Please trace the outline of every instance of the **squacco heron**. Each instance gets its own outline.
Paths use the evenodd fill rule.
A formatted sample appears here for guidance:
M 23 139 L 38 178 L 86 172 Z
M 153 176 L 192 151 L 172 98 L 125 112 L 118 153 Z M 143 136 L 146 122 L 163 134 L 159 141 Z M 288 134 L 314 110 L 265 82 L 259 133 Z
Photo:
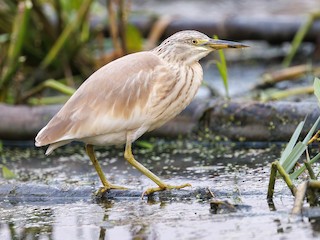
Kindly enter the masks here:
M 202 82 L 203 72 L 199 60 L 206 56 L 214 50 L 228 48 L 242 48 L 247 46 L 236 42 L 212 39 L 200 32 L 188 30 L 178 32 L 165 40 L 157 47 L 150 51 L 135 53 L 125 56 L 105 65 L 92 74 L 78 89 L 60 110 L 38 134 L 35 139 L 35 146 L 42 146 L 49 145 L 46 154 L 50 154 L 54 149 L 74 141 L 85 142 L 86 152 L 93 164 L 103 185 L 98 192 L 102 194 L 111 189 L 127 189 L 121 186 L 115 185 L 107 180 L 95 155 L 93 145 L 114 145 L 125 144 L 124 158 L 134 167 L 153 181 L 158 186 L 145 190 L 146 195 L 166 189 L 178 189 L 190 186 L 190 184 L 177 185 L 170 185 L 164 182 L 135 159 L 131 147 L 132 143 L 146 132 L 151 131 L 161 126 L 181 112 L 192 100 Z

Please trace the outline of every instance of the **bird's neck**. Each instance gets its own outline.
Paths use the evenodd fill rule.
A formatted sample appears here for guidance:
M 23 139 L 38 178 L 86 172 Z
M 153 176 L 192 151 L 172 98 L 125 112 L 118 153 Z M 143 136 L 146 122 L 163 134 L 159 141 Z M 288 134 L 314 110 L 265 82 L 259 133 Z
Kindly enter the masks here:
M 194 54 L 190 54 L 190 52 L 180 52 L 177 54 L 172 54 L 172 52 L 167 49 L 165 51 L 161 45 L 150 51 L 158 56 L 163 60 L 169 63 L 173 63 L 175 64 L 191 66 L 199 62 L 199 60 L 203 58 L 209 54 L 211 52 L 209 51 L 198 52 Z

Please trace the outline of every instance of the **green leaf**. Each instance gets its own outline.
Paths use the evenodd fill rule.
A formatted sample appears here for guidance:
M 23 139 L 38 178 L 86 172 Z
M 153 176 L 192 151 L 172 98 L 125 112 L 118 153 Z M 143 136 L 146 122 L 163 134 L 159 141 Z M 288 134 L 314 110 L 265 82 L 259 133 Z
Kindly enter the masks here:
M 64 84 L 54 79 L 47 79 L 43 84 L 43 86 L 47 88 L 51 88 L 56 90 L 64 94 L 71 96 L 73 93 L 74 95 L 75 90 L 74 88 L 67 86 Z
M 298 142 L 295 146 L 295 143 L 297 140 L 300 134 L 303 127 L 305 121 L 301 122 L 296 129 L 289 142 L 282 154 L 279 162 L 284 169 L 288 173 L 292 170 L 296 163 L 307 148 L 308 141 L 310 140 L 314 133 L 318 125 L 320 120 L 320 115 L 312 127 L 303 141 L 304 142 Z M 305 166 L 303 166 L 290 175 L 291 178 L 294 179 L 298 177 L 305 169 Z M 316 161 L 317 161 L 320 156 L 317 155 L 316 157 L 311 160 L 310 161 L 310 165 L 311 164 Z
M 288 157 L 287 157 L 282 165 L 286 172 L 288 173 L 292 170 L 294 166 L 297 162 L 301 156 L 307 148 L 307 145 L 302 142 L 298 142 L 290 153 Z
M 282 65 L 285 67 L 288 67 L 291 63 L 296 53 L 302 42 L 309 30 L 312 26 L 315 20 L 315 19 L 320 17 L 320 13 L 318 12 L 314 12 L 316 13 L 310 13 L 305 23 L 301 25 L 297 32 L 296 33 L 291 44 L 291 48 L 288 54 L 283 61 Z
M 139 140 L 140 141 L 136 141 L 136 145 L 143 148 L 148 149 L 153 149 L 154 147 L 155 146 L 151 143 L 147 141 Z
M 320 102 L 320 79 L 316 77 L 314 80 L 314 93 L 316 96 L 319 102 Z
M 299 169 L 292 173 L 290 176 L 291 179 L 295 179 L 299 177 L 306 169 L 305 165 L 302 165 Z M 314 157 L 309 161 L 310 166 L 312 164 L 313 164 L 320 159 L 320 153 L 319 153 Z
M 134 25 L 130 24 L 129 23 L 126 27 L 126 44 L 128 52 L 134 52 L 141 51 L 143 46 L 143 39 L 140 32 L 139 31 Z
M 60 52 L 64 49 L 64 47 L 68 41 L 72 41 L 70 39 L 76 31 L 82 24 L 85 20 L 93 0 L 84 0 L 77 12 L 77 14 L 75 20 L 67 24 L 45 57 L 42 61 L 40 65 L 40 67 L 44 69 L 45 68 L 51 64 L 58 56 Z
M 225 56 L 223 50 L 218 50 L 220 61 L 216 61 L 216 63 L 218 70 L 223 82 L 226 93 L 226 95 L 229 99 L 229 92 L 228 77 L 228 73 L 226 61 Z M 218 38 L 215 34 L 214 39 L 218 39 Z
M 281 157 L 279 161 L 282 166 L 284 165 L 285 161 L 288 157 L 289 155 L 292 151 L 296 143 L 303 128 L 305 121 L 301 121 L 295 130 L 291 138 L 283 152 L 282 151 Z
M 6 70 L 3 74 L 0 79 L 0 88 L 6 84 L 10 81 L 21 63 L 18 60 L 21 54 L 22 50 L 28 30 L 28 25 L 32 8 L 32 3 L 28 0 L 19 2 L 18 7 L 20 9 L 17 13 L 14 20 L 12 28 L 12 32 L 10 38 L 10 43 L 8 49 L 7 57 L 6 62 Z
M 281 165 L 285 170 L 288 173 L 292 170 L 294 166 L 307 148 L 308 141 L 310 140 L 319 123 L 320 119 L 320 117 L 318 117 L 318 118 L 304 139 L 303 142 L 299 142 L 295 144 L 302 130 L 305 121 L 300 122 L 292 136 L 284 151 L 283 152 L 279 161 Z
M 11 179 L 16 178 L 16 175 L 6 167 L 4 166 L 2 166 L 2 172 L 3 178 L 7 179 Z
M 303 145 L 307 146 L 307 145 L 309 141 L 313 135 L 319 124 L 320 120 L 320 115 L 314 124 L 303 141 Z M 320 80 L 317 78 L 315 78 L 314 83 L 314 92 L 320 102 Z M 291 179 L 295 179 L 299 176 L 304 172 L 306 168 L 305 165 L 304 165 L 290 175 Z M 314 163 L 320 159 L 320 153 L 318 153 L 314 158 L 310 160 L 309 164 L 313 164 Z M 287 163 L 286 163 L 286 164 L 290 165 Z M 298 127 L 296 130 L 297 131 Z
M 73 1 L 67 0 L 60 0 L 62 5 L 62 7 L 65 12 L 76 11 L 82 6 L 80 5 L 84 2 L 81 0 L 71 0 Z

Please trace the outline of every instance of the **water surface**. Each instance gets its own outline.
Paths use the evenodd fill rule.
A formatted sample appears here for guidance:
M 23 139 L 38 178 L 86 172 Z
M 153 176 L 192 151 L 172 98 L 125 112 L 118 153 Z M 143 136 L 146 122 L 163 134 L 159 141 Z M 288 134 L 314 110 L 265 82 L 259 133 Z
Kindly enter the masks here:
M 9 184 L 25 186 L 25 192 L 18 190 L 14 197 L 2 196 L 0 202 L 0 239 L 142 239 L 298 239 L 316 239 L 320 237 L 319 224 L 306 218 L 302 222 L 290 217 L 293 199 L 282 181 L 277 181 L 274 203 L 276 209 L 270 209 L 266 200 L 266 196 L 269 172 L 269 163 L 279 157 L 281 146 L 243 145 L 205 143 L 182 141 L 174 141 L 154 140 L 154 150 L 135 147 L 136 158 L 169 183 L 191 183 L 193 187 L 182 191 L 191 192 L 197 189 L 210 189 L 218 199 L 237 205 L 235 212 L 222 210 L 215 214 L 210 209 L 210 199 L 204 199 L 195 195 L 187 198 L 181 197 L 176 190 L 162 198 L 159 194 L 152 198 L 140 198 L 140 196 L 122 196 L 109 199 L 98 200 L 93 197 L 93 193 L 101 185 L 81 146 L 74 146 L 60 149 L 50 157 L 42 156 L 43 150 L 30 148 L 5 148 L 1 160 L 19 176 L 16 180 L 1 180 L 0 189 Z M 141 192 L 148 187 L 153 186 L 152 182 L 128 165 L 122 158 L 122 148 L 101 148 L 97 153 L 107 176 L 111 182 L 127 186 Z M 55 191 L 40 198 L 32 198 L 29 191 L 31 186 L 45 186 Z M 64 195 L 63 191 L 72 193 L 73 189 L 84 189 L 83 193 Z

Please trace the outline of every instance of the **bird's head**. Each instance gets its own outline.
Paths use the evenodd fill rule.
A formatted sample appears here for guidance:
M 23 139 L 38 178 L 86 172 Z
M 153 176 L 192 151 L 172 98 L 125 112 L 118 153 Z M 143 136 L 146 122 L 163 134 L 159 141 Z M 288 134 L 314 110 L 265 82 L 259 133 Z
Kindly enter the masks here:
M 210 38 L 206 35 L 200 32 L 191 30 L 187 30 L 185 31 L 181 31 L 174 34 L 162 42 L 154 51 L 166 58 L 170 61 L 182 61 L 187 64 L 191 64 L 198 61 L 209 54 L 211 52 L 215 50 L 223 49 L 228 48 L 243 48 L 248 46 L 241 43 L 230 41 L 214 39 Z

